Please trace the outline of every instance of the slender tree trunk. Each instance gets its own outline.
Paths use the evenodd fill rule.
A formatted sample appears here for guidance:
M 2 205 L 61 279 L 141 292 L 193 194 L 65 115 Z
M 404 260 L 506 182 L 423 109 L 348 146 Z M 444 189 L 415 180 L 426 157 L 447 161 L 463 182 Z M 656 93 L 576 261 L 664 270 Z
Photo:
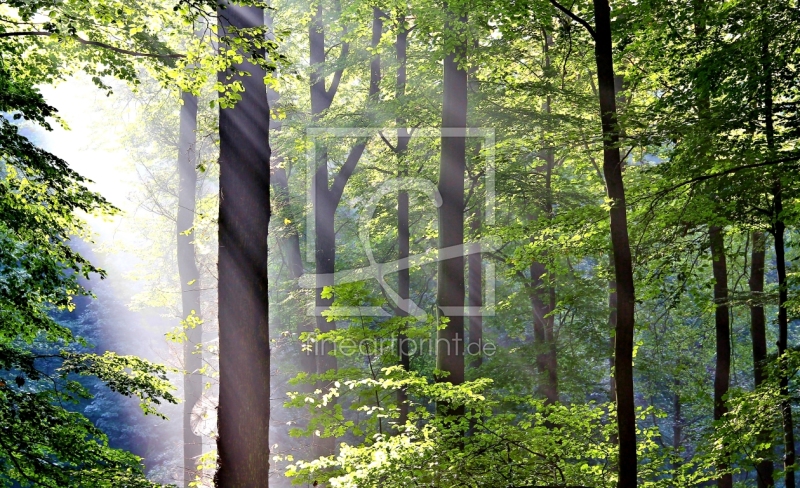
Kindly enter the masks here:
M 772 191 L 774 214 L 773 219 L 774 244 L 779 287 L 779 306 L 778 323 L 779 331 L 778 350 L 779 360 L 783 361 L 783 356 L 788 348 L 788 318 L 786 306 L 788 299 L 785 253 L 785 225 L 783 213 L 782 188 L 779 172 L 774 178 L 774 183 Z M 773 88 L 769 31 L 769 27 L 765 23 L 762 42 L 762 63 L 764 82 L 764 101 L 765 131 L 768 153 L 768 157 L 773 157 L 777 148 L 775 138 Z M 796 488 L 794 465 L 796 458 L 791 402 L 787 399 L 783 401 L 781 407 L 784 432 L 784 454 L 785 488 Z M 780 390 L 783 397 L 788 397 L 788 373 L 785 369 L 785 365 L 781 362 Z
M 774 241 L 779 288 L 779 304 L 778 323 L 779 329 L 778 352 L 781 363 L 780 391 L 782 396 L 788 397 L 789 393 L 788 386 L 788 372 L 784 363 L 784 355 L 788 348 L 788 318 L 786 304 L 788 297 L 784 240 L 785 226 L 781 216 L 782 210 L 782 194 L 780 182 L 776 182 L 773 194 L 776 219 L 774 226 Z M 791 403 L 788 399 L 782 401 L 781 407 L 784 432 L 784 454 L 785 484 L 787 488 L 795 488 L 795 480 L 794 466 L 796 457 Z
M 616 404 L 616 382 L 614 373 L 615 330 L 617 319 L 617 302 L 616 281 L 612 278 L 608 283 L 609 296 L 608 297 L 609 314 L 608 321 L 610 334 L 609 339 L 609 369 L 610 373 L 609 390 L 610 401 Z M 618 105 L 623 106 L 628 102 L 624 93 L 625 86 L 624 77 L 615 74 L 614 84 Z M 609 262 L 609 268 L 613 274 L 614 266 L 614 256 L 612 251 L 608 256 Z M 624 160 L 620 162 L 624 169 L 625 162 Z M 617 438 L 613 437 L 613 442 L 617 443 Z M 624 135 L 621 129 L 619 134 Z
M 398 18 L 398 29 L 395 45 L 396 54 L 398 65 L 396 77 L 396 98 L 399 104 L 405 95 L 407 78 L 406 69 L 408 37 L 409 32 L 406 26 L 406 16 L 403 12 Z M 398 260 L 408 259 L 410 255 L 409 202 L 409 196 L 407 191 L 400 191 L 398 197 Z M 402 116 L 396 116 L 398 142 L 395 151 L 400 163 L 399 177 L 408 177 L 408 163 L 406 159 L 410 136 L 405 126 L 407 122 Z M 408 316 L 410 293 L 410 269 L 406 267 L 398 272 L 398 293 L 403 302 L 404 306 L 398 311 L 398 315 L 404 317 Z M 410 359 L 406 333 L 401 331 L 398 335 L 398 349 L 399 363 L 405 371 L 410 371 Z M 399 424 L 404 426 L 407 421 L 409 409 L 406 389 L 400 388 L 397 393 L 397 399 L 400 411 Z
M 753 302 L 751 306 L 751 333 L 753 353 L 753 361 L 754 383 L 756 388 L 762 385 L 766 378 L 764 368 L 767 355 L 766 324 L 765 310 L 761 301 L 764 289 L 765 273 L 765 235 L 760 232 L 753 232 L 752 236 L 753 248 L 751 254 L 751 270 L 749 284 Z M 773 474 L 774 468 L 771 449 L 757 454 L 766 458 L 756 465 L 758 488 L 768 488 L 774 486 Z M 760 441 L 769 442 L 769 432 L 765 432 L 760 435 Z
M 265 70 L 248 63 L 234 67 L 252 76 L 235 77 L 244 87 L 242 98 L 234 108 L 221 109 L 219 122 L 220 146 L 219 266 L 219 366 L 220 382 L 218 416 L 218 469 L 214 480 L 216 488 L 268 487 L 269 466 L 270 360 L 268 314 L 267 238 L 270 213 L 270 147 L 268 141 L 269 108 L 264 81 Z M 232 28 L 260 27 L 264 21 L 264 9 L 226 4 L 219 10 L 220 32 L 228 32 Z M 224 84 L 230 83 L 226 73 L 220 73 L 219 81 Z
M 399 260 L 408 259 L 410 248 L 409 215 L 409 196 L 407 191 L 401 191 L 398 196 L 398 220 Z M 397 312 L 399 317 L 407 317 L 410 294 L 410 271 L 407 267 L 398 272 L 398 294 L 403 302 L 403 307 L 399 308 Z M 406 333 L 401 331 L 398 335 L 398 347 L 399 363 L 405 371 L 410 371 L 410 359 Z M 399 424 L 404 426 L 407 421 L 409 408 L 407 393 L 404 387 L 397 391 L 397 399 L 400 411 Z M 402 328 L 405 329 L 405 323 Z
M 366 141 L 360 141 L 351 149 L 345 162 L 333 179 L 333 183 L 329 187 L 328 156 L 326 147 L 317 148 L 316 172 L 314 178 L 315 266 L 317 278 L 315 295 L 316 315 L 316 327 L 322 334 L 336 329 L 336 321 L 328 321 L 320 312 L 332 306 L 333 298 L 322 298 L 323 287 L 334 285 L 333 278 L 336 256 L 335 215 L 346 185 L 366 147 Z M 323 66 L 326 59 L 325 32 L 322 17 L 322 7 L 320 2 L 309 25 L 311 77 L 311 106 L 313 119 L 317 121 L 330 106 L 337 91 L 344 68 L 339 68 L 334 74 L 330 86 L 326 88 Z M 333 343 L 328 340 L 315 343 L 316 373 L 321 374 L 337 369 L 336 357 L 332 355 Z M 319 439 L 314 450 L 317 457 L 332 455 L 335 451 L 335 437 Z M 373 103 L 379 99 L 379 79 L 371 79 L 369 97 Z M 341 46 L 340 61 L 344 60 L 348 52 L 349 46 L 345 41 Z M 379 17 L 373 24 L 373 30 L 382 31 L 382 21 Z M 380 66 L 371 65 L 371 75 L 380 77 Z M 327 384 L 321 381 L 316 388 L 327 388 Z M 377 40 L 381 39 L 378 33 Z
M 184 451 L 184 486 L 188 487 L 190 482 L 194 480 L 197 461 L 202 452 L 202 438 L 194 434 L 191 424 L 192 410 L 201 397 L 203 389 L 203 377 L 199 371 L 202 367 L 202 350 L 198 348 L 202 341 L 202 334 L 200 290 L 200 276 L 196 261 L 194 223 L 197 179 L 196 164 L 197 97 L 189 93 L 183 92 L 180 113 L 180 124 L 178 165 L 179 181 L 179 192 L 177 216 L 177 256 L 179 276 L 181 287 L 182 316 L 186 324 L 186 341 L 184 345 L 184 410 L 183 429 Z
M 437 368 L 448 375 L 441 380 L 456 385 L 464 382 L 464 310 L 465 300 L 464 253 L 460 251 L 459 256 L 446 259 L 440 259 L 438 263 L 437 302 L 441 319 L 447 320 L 446 326 L 437 332 Z M 466 163 L 466 133 L 457 137 L 441 137 L 441 155 L 438 187 L 442 198 L 442 204 L 439 209 L 439 250 L 455 246 L 464 246 L 464 199 Z M 468 82 L 467 71 L 458 65 L 466 58 L 466 42 L 459 41 L 452 52 L 445 57 L 444 64 L 442 128 L 465 130 L 467 119 L 467 100 Z M 462 15 L 457 19 L 446 4 L 447 18 L 443 31 L 449 33 L 459 32 L 466 26 L 466 16 Z M 449 411 L 456 415 L 463 415 L 464 408 L 460 407 Z
M 595 46 L 600 108 L 604 142 L 604 161 L 603 168 L 608 194 L 613 203 L 610 212 L 612 248 L 614 257 L 617 298 L 617 319 L 615 329 L 615 373 L 617 396 L 619 447 L 619 470 L 618 487 L 623 488 L 633 488 L 637 486 L 637 465 L 635 403 L 633 377 L 633 351 L 635 294 L 625 201 L 625 193 L 622 175 L 622 161 L 620 156 L 615 91 L 610 8 L 608 0 L 594 0 L 595 27 Z
M 712 269 L 715 282 L 714 288 L 716 345 L 716 361 L 714 385 L 714 421 L 721 420 L 727 411 L 724 398 L 729 389 L 730 381 L 731 348 L 730 329 L 730 317 L 728 305 L 728 278 L 726 258 L 722 228 L 718 226 L 710 226 L 709 231 L 712 260 Z M 733 481 L 731 474 L 725 474 L 717 480 L 717 486 L 721 488 L 732 488 Z M 727 462 L 719 466 L 720 470 L 728 470 Z

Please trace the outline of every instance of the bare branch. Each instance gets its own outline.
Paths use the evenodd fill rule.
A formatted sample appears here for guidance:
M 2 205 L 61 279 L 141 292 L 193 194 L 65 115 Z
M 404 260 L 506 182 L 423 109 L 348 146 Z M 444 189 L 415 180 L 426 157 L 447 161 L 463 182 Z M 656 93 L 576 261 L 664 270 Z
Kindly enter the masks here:
M 559 10 L 584 27 L 588 31 L 592 38 L 592 39 L 596 41 L 596 32 L 588 22 L 575 14 L 573 12 L 557 2 L 556 0 L 550 0 L 550 3 L 554 6 Z

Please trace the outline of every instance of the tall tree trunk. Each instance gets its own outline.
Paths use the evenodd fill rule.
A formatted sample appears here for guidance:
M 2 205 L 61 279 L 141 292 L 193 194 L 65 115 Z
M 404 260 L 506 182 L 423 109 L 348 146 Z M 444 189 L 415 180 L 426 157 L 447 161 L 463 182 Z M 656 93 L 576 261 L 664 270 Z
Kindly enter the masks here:
M 200 291 L 200 276 L 196 261 L 194 222 L 196 203 L 197 166 L 196 155 L 196 138 L 198 101 L 195 95 L 184 92 L 182 96 L 182 105 L 180 110 L 179 147 L 178 161 L 179 189 L 177 217 L 177 256 L 181 293 L 182 314 L 186 329 L 186 340 L 184 344 L 184 406 L 183 431 L 184 453 L 184 486 L 188 487 L 193 480 L 198 458 L 202 455 L 202 438 L 194 434 L 191 424 L 191 415 L 194 407 L 200 399 L 203 391 L 202 362 L 202 350 L 198 348 L 202 340 L 202 321 Z
M 765 250 L 766 246 L 764 233 L 759 232 L 753 232 L 752 237 L 751 268 L 749 284 L 753 302 L 751 306 L 751 334 L 753 354 L 753 363 L 754 383 L 756 388 L 762 385 L 766 378 L 764 368 L 767 355 L 766 324 L 765 310 L 762 303 L 765 277 Z M 774 486 L 773 474 L 774 468 L 771 449 L 756 454 L 766 458 L 756 465 L 758 488 L 768 488 Z M 770 432 L 765 432 L 760 435 L 760 441 L 769 442 Z
M 399 247 L 398 260 L 409 259 L 410 245 L 409 218 L 409 196 L 407 191 L 401 191 L 398 196 L 398 233 Z M 408 313 L 410 293 L 410 269 L 406 267 L 398 272 L 398 293 L 403 303 L 397 312 L 399 317 L 407 317 Z M 405 371 L 410 371 L 410 358 L 406 335 L 402 330 L 398 335 L 398 347 L 399 363 Z M 399 388 L 397 394 L 397 400 L 400 411 L 399 424 L 404 426 L 408 419 L 409 406 L 406 388 Z M 405 330 L 405 323 L 401 328 Z
M 246 62 L 233 68 L 251 74 L 235 78 L 244 86 L 242 98 L 234 108 L 221 109 L 219 117 L 220 157 L 219 262 L 219 367 L 220 381 L 218 415 L 218 469 L 214 480 L 216 488 L 237 488 L 247 486 L 268 487 L 269 465 L 270 361 L 268 311 L 268 229 L 270 214 L 270 181 L 269 110 L 263 69 Z M 223 4 L 218 12 L 221 32 L 226 33 L 232 28 L 261 27 L 265 21 L 262 8 Z M 227 73 L 219 73 L 219 82 L 228 85 Z
M 785 225 L 783 211 L 781 176 L 779 172 L 774 177 L 774 182 L 772 191 L 773 203 L 773 222 L 774 244 L 779 287 L 779 302 L 778 325 L 779 329 L 778 352 L 779 360 L 783 361 L 783 356 L 788 348 L 788 318 L 786 306 L 788 299 L 785 254 Z M 777 148 L 775 138 L 772 63 L 769 43 L 770 39 L 769 26 L 765 22 L 762 41 L 762 62 L 764 89 L 764 103 L 765 131 L 768 154 L 768 159 L 774 157 Z M 781 407 L 784 432 L 784 453 L 785 487 L 792 488 L 796 486 L 794 467 L 796 456 L 791 403 L 788 399 L 783 401 Z M 788 372 L 781 362 L 780 387 L 781 394 L 784 398 L 788 398 Z
M 782 396 L 788 397 L 788 375 L 783 357 L 788 348 L 788 318 L 786 304 L 788 297 L 784 241 L 785 225 L 780 216 L 782 212 L 782 194 L 780 185 L 778 181 L 773 192 L 776 220 L 774 225 L 775 241 L 776 266 L 778 274 L 779 292 L 779 304 L 778 323 L 779 329 L 778 352 L 781 363 L 780 391 Z M 784 454 L 785 484 L 787 488 L 793 488 L 795 484 L 794 464 L 796 459 L 793 426 L 793 420 L 790 401 L 787 399 L 782 401 L 781 407 L 784 432 Z
M 616 403 L 616 382 L 614 374 L 614 362 L 615 340 L 614 332 L 617 320 L 617 301 L 616 282 L 613 278 L 608 281 L 608 288 L 609 292 L 608 301 L 609 311 L 608 322 L 610 334 L 609 339 L 609 369 L 610 373 L 609 390 L 609 396 L 612 403 Z M 615 91 L 618 105 L 624 107 L 627 102 L 627 98 L 624 93 L 625 85 L 624 77 L 619 75 L 615 75 Z M 614 259 L 613 252 L 610 252 L 608 257 L 609 263 L 609 268 L 613 273 L 614 267 Z M 626 161 L 622 160 L 620 164 L 624 167 Z M 617 438 L 613 437 L 613 442 L 617 443 Z M 624 135 L 621 129 L 619 134 Z
M 328 157 L 327 148 L 321 147 L 317 149 L 316 171 L 314 175 L 315 265 L 317 278 L 315 295 L 316 315 L 316 327 L 322 334 L 336 329 L 336 322 L 327 320 L 320 312 L 332 306 L 333 298 L 322 297 L 324 287 L 333 285 L 336 256 L 335 215 L 346 185 L 366 147 L 366 141 L 360 141 L 351 149 L 346 160 L 329 186 Z M 322 12 L 322 6 L 319 2 L 309 27 L 311 78 L 311 100 L 312 118 L 317 121 L 330 106 L 337 92 L 344 68 L 336 69 L 329 87 L 325 87 L 324 64 L 326 58 L 325 35 Z M 329 340 L 315 343 L 316 374 L 323 374 L 337 368 L 336 356 L 331 355 L 334 346 Z M 329 437 L 318 440 L 314 450 L 317 457 L 332 455 L 335 451 L 335 438 Z M 370 84 L 369 97 L 372 102 L 377 101 L 379 94 L 379 79 L 372 78 Z M 349 44 L 343 41 L 340 54 L 340 62 L 348 55 Z M 373 20 L 373 30 L 382 31 L 382 21 L 378 18 Z M 380 77 L 380 66 L 371 65 L 371 75 Z M 324 388 L 329 385 L 318 382 L 317 388 Z M 377 40 L 381 39 L 378 33 Z
M 460 251 L 459 256 L 446 259 L 440 259 L 438 263 L 437 302 L 441 319 L 447 320 L 446 326 L 437 332 L 437 368 L 448 375 L 441 380 L 456 385 L 464 383 L 464 310 L 465 300 L 464 253 Z M 464 244 L 464 211 L 466 159 L 466 133 L 455 137 L 441 137 L 441 155 L 438 187 L 442 198 L 442 204 L 439 209 L 439 250 Z M 457 41 L 453 51 L 446 56 L 444 63 L 442 128 L 466 131 L 468 78 L 466 70 L 458 66 L 465 61 L 466 45 L 465 41 Z M 443 30 L 447 33 L 460 33 L 466 26 L 466 16 L 462 15 L 457 19 L 445 4 L 447 19 Z M 449 411 L 456 415 L 463 415 L 463 406 Z
M 617 106 L 615 94 L 616 78 L 614 74 L 610 5 L 608 0 L 593 0 L 595 24 L 595 29 L 555 0 L 549 0 L 557 9 L 568 14 L 587 29 L 595 41 L 595 54 L 597 70 L 598 90 L 604 149 L 603 174 L 605 180 L 607 195 L 613 203 L 610 212 L 610 229 L 617 300 L 614 348 L 615 354 L 614 363 L 616 390 L 619 456 L 618 483 L 619 488 L 635 488 L 637 483 L 636 422 L 633 377 L 633 345 L 635 326 L 635 292 L 627 220 L 624 185 L 622 175 L 623 162 L 619 150 L 620 135 L 617 123 Z
M 396 101 L 401 104 L 406 91 L 407 73 L 407 49 L 409 32 L 406 23 L 406 16 L 404 12 L 398 15 L 398 31 L 396 37 L 395 47 L 398 66 L 396 76 Z M 409 202 L 409 196 L 407 191 L 400 191 L 398 197 L 398 260 L 408 259 L 410 255 Z M 398 141 L 395 152 L 400 162 L 399 177 L 408 177 L 408 163 L 406 159 L 410 136 L 406 127 L 406 120 L 398 115 L 396 119 Z M 407 266 L 398 271 L 398 294 L 403 302 L 403 306 L 398 311 L 398 315 L 404 317 L 408 316 L 410 293 L 410 270 Z M 410 359 L 406 333 L 401 331 L 398 335 L 398 349 L 399 363 L 405 371 L 410 371 Z M 407 421 L 409 409 L 406 389 L 400 388 L 397 393 L 397 399 L 400 411 L 399 424 L 404 426 Z
M 608 0 L 594 0 L 595 26 L 595 48 L 600 108 L 604 146 L 604 159 L 603 168 L 608 196 L 613 202 L 610 212 L 611 236 L 614 259 L 617 296 L 617 319 L 615 329 L 615 377 L 616 381 L 619 446 L 619 468 L 618 487 L 623 488 L 632 488 L 637 486 L 636 424 L 633 376 L 633 355 L 635 294 L 625 201 L 625 193 L 622 175 L 622 161 L 620 156 L 615 91 L 610 8 Z
M 727 411 L 724 398 L 729 389 L 730 381 L 731 348 L 730 327 L 730 317 L 728 303 L 728 278 L 726 258 L 722 228 L 718 226 L 710 226 L 709 231 L 712 260 L 712 270 L 715 281 L 714 287 L 716 346 L 716 361 L 714 385 L 714 421 L 721 420 Z M 732 475 L 728 473 L 717 479 L 717 486 L 721 488 L 732 488 Z M 720 465 L 720 470 L 726 470 L 729 466 L 725 463 Z

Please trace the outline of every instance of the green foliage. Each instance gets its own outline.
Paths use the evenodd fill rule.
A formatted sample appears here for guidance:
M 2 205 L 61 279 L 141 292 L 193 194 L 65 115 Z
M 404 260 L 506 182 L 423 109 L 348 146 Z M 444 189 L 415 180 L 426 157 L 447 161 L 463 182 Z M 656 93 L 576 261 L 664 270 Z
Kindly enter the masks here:
M 104 274 L 71 248 L 71 239 L 82 237 L 84 225 L 76 213 L 114 212 L 109 203 L 86 187 L 87 181 L 68 167 L 66 162 L 34 145 L 20 133 L 19 127 L 3 116 L 0 128 L 0 313 L 0 421 L 0 485 L 5 486 L 49 486 L 135 487 L 154 486 L 144 476 L 140 459 L 129 453 L 109 447 L 106 435 L 70 406 L 91 397 L 88 391 L 77 379 L 77 375 L 94 376 L 122 395 L 140 397 L 145 413 L 157 413 L 155 406 L 162 401 L 175 402 L 163 367 L 129 356 L 87 354 L 80 351 L 85 342 L 53 318 L 54 311 L 73 309 L 72 297 L 88 294 L 77 279 Z M 18 65 L 13 70 L 4 65 L 0 71 L 0 84 L 3 88 L 0 109 L 17 119 L 49 127 L 46 118 L 54 116 L 55 111 L 29 83 L 24 65 Z M 23 11 L 23 19 L 29 19 L 34 12 Z
M 488 392 L 492 380 L 482 379 L 455 386 L 448 383 L 432 383 L 413 373 L 405 373 L 397 367 L 383 369 L 379 380 L 347 381 L 330 389 L 315 400 L 308 396 L 303 400 L 313 404 L 347 390 L 363 388 L 391 391 L 404 387 L 415 400 L 407 425 L 397 425 L 397 410 L 390 408 L 362 409 L 369 418 L 387 420 L 392 431 L 366 436 L 360 445 L 342 444 L 338 455 L 307 462 L 301 461 L 288 466 L 287 475 L 295 477 L 295 483 L 323 481 L 337 487 L 402 486 L 528 486 L 532 485 L 616 487 L 614 470 L 616 449 L 613 439 L 615 429 L 613 405 L 604 404 L 548 405 L 529 397 L 492 397 Z M 648 459 L 643 470 L 644 486 L 657 486 L 664 460 L 656 445 L 657 429 L 651 428 L 641 431 L 640 454 Z M 436 403 L 465 407 L 467 413 L 459 417 L 435 415 Z M 650 413 L 641 411 L 642 419 Z

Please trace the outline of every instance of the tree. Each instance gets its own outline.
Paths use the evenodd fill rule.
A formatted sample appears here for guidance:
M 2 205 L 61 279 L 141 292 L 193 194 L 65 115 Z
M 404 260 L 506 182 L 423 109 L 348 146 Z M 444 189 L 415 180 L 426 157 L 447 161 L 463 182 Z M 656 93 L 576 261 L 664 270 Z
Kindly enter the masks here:
M 466 28 L 467 18 L 460 5 L 455 9 L 445 4 L 445 31 L 454 37 L 451 41 L 453 47 L 447 51 L 444 61 L 443 83 L 442 130 L 453 132 L 442 136 L 438 187 L 442 202 L 439 208 L 439 254 L 437 281 L 437 309 L 438 320 L 442 325 L 437 332 L 436 368 L 444 374 L 441 380 L 456 385 L 464 383 L 464 310 L 465 300 L 464 253 L 462 248 L 464 243 L 464 196 L 466 165 L 466 143 L 468 78 L 465 63 L 467 51 Z M 461 416 L 464 412 L 463 407 L 457 407 L 450 413 Z M 457 250 L 457 256 L 445 257 L 446 252 L 452 253 L 452 249 Z
M 612 203 L 610 213 L 611 233 L 617 300 L 617 313 L 615 329 L 615 365 L 614 369 L 616 393 L 619 437 L 619 487 L 635 487 L 637 483 L 636 435 L 632 362 L 633 358 L 634 315 L 635 296 L 632 261 L 629 242 L 624 185 L 622 175 L 622 161 L 619 148 L 619 133 L 617 117 L 610 6 L 607 0 L 593 0 L 595 23 L 594 29 L 585 21 L 555 1 L 550 0 L 558 9 L 585 27 L 594 40 L 600 110 L 604 148 L 603 171 L 605 178 L 608 196 Z
M 216 487 L 267 486 L 269 477 L 270 349 L 268 319 L 267 236 L 270 217 L 270 176 L 269 109 L 265 83 L 267 46 L 273 46 L 265 37 L 263 8 L 237 5 L 227 3 L 219 6 L 221 48 L 249 54 L 243 61 L 234 65 L 233 73 L 220 72 L 219 83 L 227 85 L 238 85 L 241 98 L 232 109 L 221 104 L 219 126 L 220 140 L 219 293 L 219 314 L 220 386 L 218 416 L 218 470 L 213 481 Z M 249 52 L 244 49 L 251 42 L 255 48 Z
M 750 309 L 751 315 L 750 323 L 752 347 L 754 383 L 755 388 L 763 387 L 767 379 L 765 369 L 767 358 L 766 319 L 763 301 L 766 248 L 765 237 L 762 232 L 754 231 L 751 238 L 752 244 L 749 284 L 750 291 L 753 295 Z M 769 449 L 764 452 L 765 459 L 756 467 L 758 487 L 763 488 L 774 486 L 773 475 L 774 468 Z M 764 432 L 760 435 L 765 442 L 769 439 L 769 432 Z
M 718 226 L 712 225 L 709 229 L 713 274 L 715 282 L 714 287 L 716 347 L 716 361 L 714 385 L 714 420 L 721 420 L 727 411 L 725 401 L 730 385 L 731 340 L 730 335 L 730 317 L 728 303 L 728 274 L 723 233 L 722 229 Z M 718 481 L 718 487 L 731 488 L 733 482 L 731 474 L 725 474 Z M 723 464 L 719 468 L 724 472 L 727 467 Z

